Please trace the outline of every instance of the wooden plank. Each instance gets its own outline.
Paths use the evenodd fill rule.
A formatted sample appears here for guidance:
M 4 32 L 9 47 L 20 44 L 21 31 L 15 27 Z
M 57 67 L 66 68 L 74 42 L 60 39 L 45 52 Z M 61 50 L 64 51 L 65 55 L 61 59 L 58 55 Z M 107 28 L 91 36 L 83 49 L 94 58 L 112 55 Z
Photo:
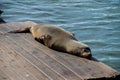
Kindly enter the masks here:
M 62 80 L 60 79 L 64 80 L 61 76 L 53 72 L 53 70 L 51 70 L 48 66 L 44 65 L 46 64 L 42 62 L 37 60 L 34 56 L 30 55 L 31 54 L 23 49 L 25 48 L 21 48 L 20 45 L 17 44 L 8 38 L 4 38 L 0 39 L 0 41 L 4 42 L 5 41 L 4 45 L 5 43 L 8 44 L 9 44 L 8 47 L 13 50 L 15 49 L 15 52 L 20 55 L 21 54 L 33 64 L 33 66 L 36 66 L 38 70 L 40 70 L 46 74 L 50 79 L 57 80 Z M 15 45 L 14 46 L 14 44 L 15 44 Z M 12 47 L 11 48 L 11 46 L 12 46 Z M 18 46 L 19 46 L 19 47 L 18 48 Z
M 4 61 L 0 63 L 0 68 L 2 68 L 3 72 L 7 74 L 8 76 L 14 80 L 40 80 L 38 79 L 45 80 L 50 80 L 50 78 L 45 75 L 41 72 L 35 67 L 27 61 L 14 50 L 13 50 L 8 47 L 4 45 L 8 43 L 4 43 L 4 41 L 3 40 L 1 44 L 0 42 L 1 47 L 0 48 L 1 48 L 0 51 L 1 51 L 0 56 L 0 60 Z M 3 39 L 5 40 L 4 37 Z M 2 40 L 1 38 L 0 41 Z M 8 38 L 7 40 L 9 40 Z
M 18 80 L 24 80 L 27 79 L 25 77 L 27 77 L 25 76 L 27 74 L 29 75 L 27 72 L 25 73 L 25 71 L 23 71 L 23 69 L 21 69 L 19 65 L 15 65 L 15 63 L 17 63 L 17 62 L 13 62 L 18 60 L 16 60 L 8 54 L 14 54 L 12 52 L 7 52 L 10 51 L 6 47 L 3 47 L 4 45 L 2 45 L 2 49 L 1 50 L 3 50 L 3 52 L 4 54 L 1 54 L 3 59 L 4 58 L 3 60 L 5 61 L 3 63 L 2 62 L 0 68 L 2 68 L 4 71 L 10 78 L 13 78 Z M 31 80 L 36 79 L 30 76 L 31 78 L 27 78 Z M 20 59 L 18 59 L 19 61 Z M 17 69 L 17 71 L 15 71 Z M 1 45 L 1 44 L 0 44 Z M 6 58 L 5 58 L 6 57 Z M 14 66 L 15 65 L 15 66 Z
M 11 80 L 4 72 L 0 69 L 0 80 Z M 2 61 L 1 59 L 0 61 Z
M 38 68 L 38 70 L 42 70 L 47 76 L 53 79 L 66 79 L 71 80 L 76 79 L 74 80 L 87 79 L 93 79 L 100 78 L 104 79 L 101 77 L 108 78 L 113 77 L 119 75 L 119 73 L 115 70 L 108 66 L 98 61 L 94 60 L 90 60 L 78 57 L 64 53 L 58 52 L 50 49 L 39 43 L 34 40 L 30 34 L 10 34 L 6 35 L 6 41 L 3 36 L 3 38 L 4 39 L 0 40 L 4 42 L 4 45 L 7 41 L 7 44 L 11 44 L 8 46 L 7 47 L 16 51 L 17 51 L 17 54 L 21 55 L 25 58 L 32 64 Z M 12 23 L 4 24 L 0 25 L 0 31 L 1 35 L 3 33 L 9 32 L 8 31 L 17 29 L 21 27 L 27 27 L 31 25 L 36 25 L 36 23 L 32 22 L 15 22 L 17 23 Z M 42 67 L 41 69 L 41 65 L 40 65 L 38 64 L 42 64 L 42 66 L 44 66 L 44 68 Z M 48 70 L 45 70 L 44 71 L 45 66 Z M 10 48 L 11 46 L 10 45 L 14 46 L 11 48 Z M 52 75 L 50 74 L 51 72 L 52 74 Z

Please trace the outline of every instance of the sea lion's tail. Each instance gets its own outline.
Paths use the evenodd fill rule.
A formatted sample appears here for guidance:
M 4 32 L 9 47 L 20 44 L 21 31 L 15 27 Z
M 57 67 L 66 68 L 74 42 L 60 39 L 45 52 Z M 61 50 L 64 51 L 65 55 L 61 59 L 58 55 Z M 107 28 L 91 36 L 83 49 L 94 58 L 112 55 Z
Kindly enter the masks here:
M 16 30 L 14 30 L 7 33 L 30 33 L 30 28 L 32 27 L 26 27 L 28 28 L 23 28 Z

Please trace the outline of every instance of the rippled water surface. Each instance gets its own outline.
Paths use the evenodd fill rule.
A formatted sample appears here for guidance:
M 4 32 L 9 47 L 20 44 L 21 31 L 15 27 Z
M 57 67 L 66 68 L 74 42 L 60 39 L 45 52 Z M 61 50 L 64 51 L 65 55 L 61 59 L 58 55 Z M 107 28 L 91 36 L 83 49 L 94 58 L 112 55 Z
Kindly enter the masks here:
M 107 64 L 120 72 L 120 0 L 0 0 L 0 9 L 1 9 L 5 12 L 2 14 L 2 18 L 6 21 L 8 22 L 19 21 L 33 21 L 39 23 L 48 23 L 52 24 L 57 25 L 66 29 L 74 33 L 75 33 L 76 36 L 78 40 L 87 44 L 91 47 L 93 54 L 94 57 L 103 62 Z

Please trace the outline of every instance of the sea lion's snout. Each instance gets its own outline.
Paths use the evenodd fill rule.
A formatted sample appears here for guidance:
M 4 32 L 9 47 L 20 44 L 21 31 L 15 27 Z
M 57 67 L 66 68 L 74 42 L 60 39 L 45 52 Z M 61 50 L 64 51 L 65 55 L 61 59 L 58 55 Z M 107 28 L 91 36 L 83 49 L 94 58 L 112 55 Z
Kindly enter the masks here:
M 83 47 L 82 54 L 81 56 L 85 58 L 90 58 L 92 56 L 91 51 L 92 50 L 88 47 L 84 48 Z

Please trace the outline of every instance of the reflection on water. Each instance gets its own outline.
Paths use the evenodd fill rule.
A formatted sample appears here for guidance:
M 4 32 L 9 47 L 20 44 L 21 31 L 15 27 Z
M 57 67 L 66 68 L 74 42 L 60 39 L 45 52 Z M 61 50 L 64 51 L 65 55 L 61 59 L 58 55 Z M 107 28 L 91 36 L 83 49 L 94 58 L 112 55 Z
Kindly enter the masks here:
M 74 33 L 75 33 L 76 36 L 78 40 L 87 44 L 92 48 L 93 56 L 97 58 L 99 60 L 103 62 L 120 71 L 120 26 L 120 0 L 23 0 L 25 1 L 19 0 L 1 0 L 0 4 L 1 6 L 0 7 L 4 12 L 5 13 L 1 16 L 8 22 L 19 21 L 27 21 L 27 20 L 36 22 L 41 23 L 48 23 L 60 26 Z

